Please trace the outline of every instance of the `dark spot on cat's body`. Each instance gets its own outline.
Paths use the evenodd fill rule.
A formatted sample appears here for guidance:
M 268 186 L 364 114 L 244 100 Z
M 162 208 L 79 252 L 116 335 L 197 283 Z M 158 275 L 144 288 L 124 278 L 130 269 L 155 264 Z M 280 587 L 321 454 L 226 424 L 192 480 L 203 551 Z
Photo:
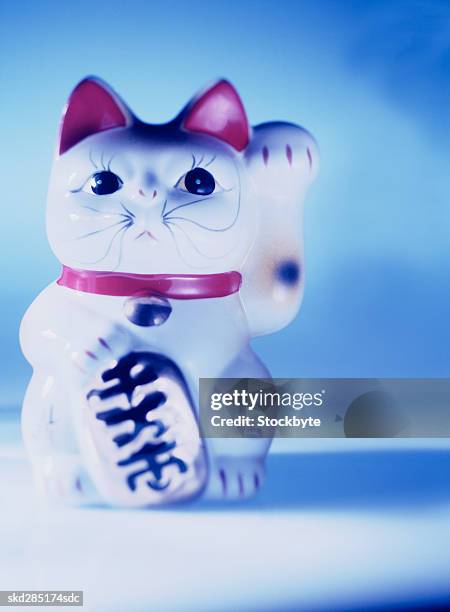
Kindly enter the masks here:
M 298 283 L 300 276 L 300 270 L 299 265 L 296 261 L 292 260 L 284 260 L 277 266 L 276 271 L 276 276 L 279 282 L 285 285 L 290 286 L 296 285 Z

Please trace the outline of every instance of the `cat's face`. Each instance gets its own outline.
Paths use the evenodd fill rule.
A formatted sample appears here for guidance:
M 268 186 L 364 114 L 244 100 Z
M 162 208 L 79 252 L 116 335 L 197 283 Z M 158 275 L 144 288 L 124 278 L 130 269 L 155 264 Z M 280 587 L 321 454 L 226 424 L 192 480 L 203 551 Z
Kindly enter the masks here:
M 145 274 L 202 274 L 237 271 L 242 273 L 241 299 L 254 334 L 280 329 L 295 316 L 301 300 L 303 281 L 301 202 L 317 172 L 318 154 L 316 143 L 309 133 L 299 126 L 282 122 L 265 123 L 250 129 L 242 102 L 233 87 L 227 81 L 220 81 L 189 103 L 175 120 L 159 127 L 140 122 L 109 87 L 96 78 L 81 81 L 72 94 L 64 113 L 50 184 L 47 214 L 48 235 L 53 250 L 63 265 L 77 269 Z
M 204 133 L 188 132 L 176 122 L 163 126 L 144 125 L 128 115 L 126 125 L 98 131 L 96 123 L 89 129 L 95 132 L 79 140 L 80 134 L 77 128 L 86 118 L 79 112 L 90 113 L 89 105 L 96 100 L 78 100 L 72 96 L 63 124 L 60 145 L 64 151 L 56 156 L 50 185 L 47 224 L 51 246 L 62 263 L 73 268 L 140 273 L 212 273 L 240 269 L 254 239 L 259 215 L 251 197 L 241 153 L 228 143 Z M 75 103 L 80 107 L 75 114 L 72 109 Z

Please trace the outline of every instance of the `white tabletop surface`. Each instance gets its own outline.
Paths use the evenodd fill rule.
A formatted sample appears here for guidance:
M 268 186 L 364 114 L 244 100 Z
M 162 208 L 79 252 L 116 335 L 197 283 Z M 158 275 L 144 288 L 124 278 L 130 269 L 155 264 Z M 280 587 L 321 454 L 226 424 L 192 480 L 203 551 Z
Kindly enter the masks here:
M 391 609 L 396 604 L 450 600 L 450 452 L 439 448 L 390 450 L 381 443 L 364 450 L 314 441 L 301 453 L 273 453 L 269 460 L 268 483 L 259 498 L 245 504 L 209 506 L 199 502 L 169 511 L 132 511 L 97 509 L 51 509 L 41 504 L 34 494 L 28 465 L 21 446 L 17 420 L 5 418 L 0 424 L 0 483 L 2 488 L 0 510 L 0 590 L 84 590 L 85 610 L 103 611 L 226 610 L 320 610 L 359 609 L 374 605 Z

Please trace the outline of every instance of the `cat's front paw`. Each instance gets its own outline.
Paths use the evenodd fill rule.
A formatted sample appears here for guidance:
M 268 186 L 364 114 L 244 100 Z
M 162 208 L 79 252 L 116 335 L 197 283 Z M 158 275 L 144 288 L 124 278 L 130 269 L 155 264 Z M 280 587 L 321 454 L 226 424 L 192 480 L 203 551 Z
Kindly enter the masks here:
M 84 402 L 74 411 L 77 419 L 80 444 L 86 467 L 103 499 L 109 504 L 127 507 L 146 507 L 173 503 L 197 496 L 203 488 L 207 477 L 207 461 L 192 402 L 184 379 L 177 366 L 163 355 L 145 352 L 130 352 L 110 369 L 104 371 L 93 382 Z
M 265 476 L 265 471 L 264 460 L 260 458 L 248 457 L 237 457 L 225 456 L 214 458 L 211 463 L 208 484 L 204 495 L 206 499 L 240 500 L 252 497 L 257 494 L 263 483 Z
M 101 330 L 95 338 L 71 353 L 71 359 L 77 374 L 84 381 L 89 381 L 100 373 L 110 368 L 133 349 L 133 340 L 131 334 L 125 329 L 119 326 L 114 326 L 107 329 Z

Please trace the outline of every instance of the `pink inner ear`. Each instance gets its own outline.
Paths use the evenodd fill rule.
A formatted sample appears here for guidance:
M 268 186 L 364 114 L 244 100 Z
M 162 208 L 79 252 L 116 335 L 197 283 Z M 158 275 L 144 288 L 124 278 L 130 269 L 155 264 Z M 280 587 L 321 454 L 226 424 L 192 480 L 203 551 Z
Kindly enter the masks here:
M 205 133 L 225 141 L 240 152 L 247 146 L 249 139 L 249 128 L 245 110 L 239 96 L 233 86 L 226 81 L 220 81 L 197 100 L 189 110 L 183 124 L 184 129 L 194 132 Z
M 88 136 L 99 132 L 117 127 L 122 127 L 126 125 L 126 116 L 112 95 L 99 83 L 90 79 L 86 79 L 79 84 L 72 93 L 69 99 L 66 110 L 63 116 L 60 139 L 59 154 L 63 153 Z

